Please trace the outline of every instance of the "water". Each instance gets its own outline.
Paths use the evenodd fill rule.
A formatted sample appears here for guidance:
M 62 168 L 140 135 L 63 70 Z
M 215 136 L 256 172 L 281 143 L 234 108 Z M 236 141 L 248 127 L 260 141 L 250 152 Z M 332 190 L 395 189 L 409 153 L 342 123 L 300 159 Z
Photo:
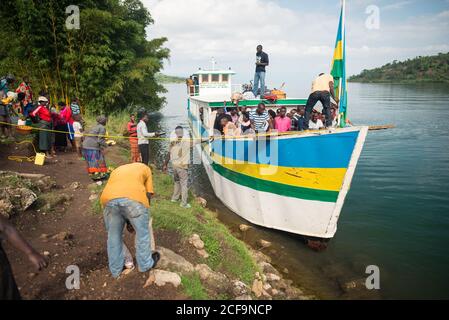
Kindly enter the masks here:
M 299 236 L 257 227 L 241 237 L 251 245 L 255 245 L 256 240 L 262 238 L 273 242 L 273 248 L 266 252 L 273 258 L 273 263 L 282 269 L 287 268 L 291 278 L 322 298 L 380 298 L 389 299 L 420 298 L 449 298 L 449 138 L 449 88 L 445 86 L 427 85 L 392 85 L 350 84 L 349 90 L 350 120 L 357 124 L 396 124 L 396 129 L 369 133 L 353 182 L 339 221 L 339 227 L 336 235 L 325 252 L 317 253 L 307 248 Z M 168 131 L 180 124 L 187 127 L 185 85 L 168 85 L 167 105 L 162 111 L 164 116 L 158 126 Z M 201 166 L 193 166 L 191 179 L 195 190 L 206 198 L 213 209 L 217 210 L 220 219 L 239 235 L 238 224 L 246 222 L 227 210 L 213 194 L 205 173 Z M 366 278 L 365 270 L 368 265 L 379 266 L 381 290 L 369 292 L 363 288 L 344 292 L 340 287 L 349 280 Z M 158 145 L 153 148 L 162 157 L 160 150 L 166 150 L 166 145 Z M 304 93 L 289 93 L 298 97 L 305 97 Z

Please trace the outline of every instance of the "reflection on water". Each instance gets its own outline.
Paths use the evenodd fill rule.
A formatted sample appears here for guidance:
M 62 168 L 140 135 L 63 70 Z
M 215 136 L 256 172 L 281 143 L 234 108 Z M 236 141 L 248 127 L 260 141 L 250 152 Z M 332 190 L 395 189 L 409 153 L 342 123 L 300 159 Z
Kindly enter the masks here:
M 266 252 L 280 269 L 288 268 L 288 276 L 324 298 L 449 298 L 449 284 L 447 248 L 449 244 L 449 133 L 449 92 L 446 86 L 370 85 L 350 84 L 349 117 L 356 124 L 396 124 L 396 129 L 369 133 L 354 179 L 339 221 L 339 230 L 325 252 L 317 253 L 307 248 L 300 237 L 282 232 L 255 227 L 245 234 L 243 240 L 256 247 L 255 242 L 261 238 L 274 242 L 272 247 Z M 161 121 L 152 123 L 153 129 L 171 132 L 178 124 L 187 128 L 185 87 L 181 85 L 168 85 L 167 104 L 162 111 L 163 117 Z M 204 170 L 201 165 L 193 165 L 190 178 L 195 191 L 207 199 L 210 207 L 218 212 L 219 218 L 240 236 L 238 225 L 246 222 L 225 208 L 214 195 Z M 348 280 L 366 278 L 365 270 L 368 265 L 378 265 L 381 273 L 381 290 L 374 292 L 356 289 L 343 292 L 341 288 Z M 151 150 L 157 163 L 161 164 L 168 145 L 164 142 L 154 142 Z

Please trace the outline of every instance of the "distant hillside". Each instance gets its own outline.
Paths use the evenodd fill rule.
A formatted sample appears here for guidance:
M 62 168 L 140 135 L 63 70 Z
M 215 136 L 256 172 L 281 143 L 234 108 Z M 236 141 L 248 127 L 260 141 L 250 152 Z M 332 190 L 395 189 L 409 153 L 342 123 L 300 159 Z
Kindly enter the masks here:
M 156 80 L 161 83 L 185 83 L 186 79 L 186 78 L 174 76 L 165 75 L 165 74 L 158 73 L 157 75 L 156 73 Z
M 394 61 L 383 66 L 382 67 L 370 70 L 364 70 L 358 75 L 352 76 L 347 80 L 352 82 L 377 83 L 420 83 L 424 82 L 443 83 L 449 83 L 449 53 L 441 53 L 435 56 L 428 56 L 424 57 L 420 56 L 416 58 L 407 60 L 402 62 Z

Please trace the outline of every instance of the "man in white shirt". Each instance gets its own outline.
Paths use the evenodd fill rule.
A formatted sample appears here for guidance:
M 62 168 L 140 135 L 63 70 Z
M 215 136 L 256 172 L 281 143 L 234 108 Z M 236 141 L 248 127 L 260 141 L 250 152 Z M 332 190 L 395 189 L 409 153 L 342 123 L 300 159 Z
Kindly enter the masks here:
M 330 99 L 331 95 L 338 105 L 339 101 L 335 96 L 334 87 L 334 80 L 332 76 L 333 75 L 321 73 L 312 83 L 312 91 L 309 97 L 306 105 L 305 122 L 306 127 L 309 123 L 310 115 L 314 107 L 319 100 L 323 106 L 323 114 L 325 115 L 326 123 L 325 122 L 326 127 L 332 127 L 332 121 L 330 113 Z
M 325 127 L 324 126 L 323 123 L 319 117 L 318 113 L 313 113 L 312 118 L 309 122 L 308 126 L 309 130 L 318 130 Z
M 156 137 L 157 135 L 158 134 L 148 132 L 147 122 L 149 121 L 149 116 L 145 113 L 142 117 L 137 126 L 137 133 L 139 150 L 141 154 L 142 163 L 148 165 L 149 161 L 149 139 L 147 138 Z

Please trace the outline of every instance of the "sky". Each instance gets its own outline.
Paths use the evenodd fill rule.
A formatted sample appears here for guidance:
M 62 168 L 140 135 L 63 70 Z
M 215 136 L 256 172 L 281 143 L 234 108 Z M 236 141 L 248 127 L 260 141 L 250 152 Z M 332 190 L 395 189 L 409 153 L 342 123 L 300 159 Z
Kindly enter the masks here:
M 305 88 L 318 73 L 329 72 L 334 49 L 340 11 L 340 0 L 143 0 L 144 5 L 148 8 L 155 22 L 147 29 L 148 39 L 165 36 L 169 39 L 166 45 L 171 51 L 171 59 L 165 63 L 164 73 L 171 75 L 188 76 L 200 68 L 210 68 L 212 56 L 217 62 L 219 67 L 227 69 L 230 67 L 237 72 L 235 83 L 249 82 L 254 76 L 255 52 L 257 44 L 262 44 L 270 57 L 270 65 L 267 71 L 267 84 L 272 87 L 278 87 L 284 82 L 290 87 L 295 86 Z M 449 51 L 449 0 L 347 0 L 346 27 L 347 71 L 350 76 L 363 70 L 381 66 L 394 60 L 402 60 L 422 55 L 430 55 Z

